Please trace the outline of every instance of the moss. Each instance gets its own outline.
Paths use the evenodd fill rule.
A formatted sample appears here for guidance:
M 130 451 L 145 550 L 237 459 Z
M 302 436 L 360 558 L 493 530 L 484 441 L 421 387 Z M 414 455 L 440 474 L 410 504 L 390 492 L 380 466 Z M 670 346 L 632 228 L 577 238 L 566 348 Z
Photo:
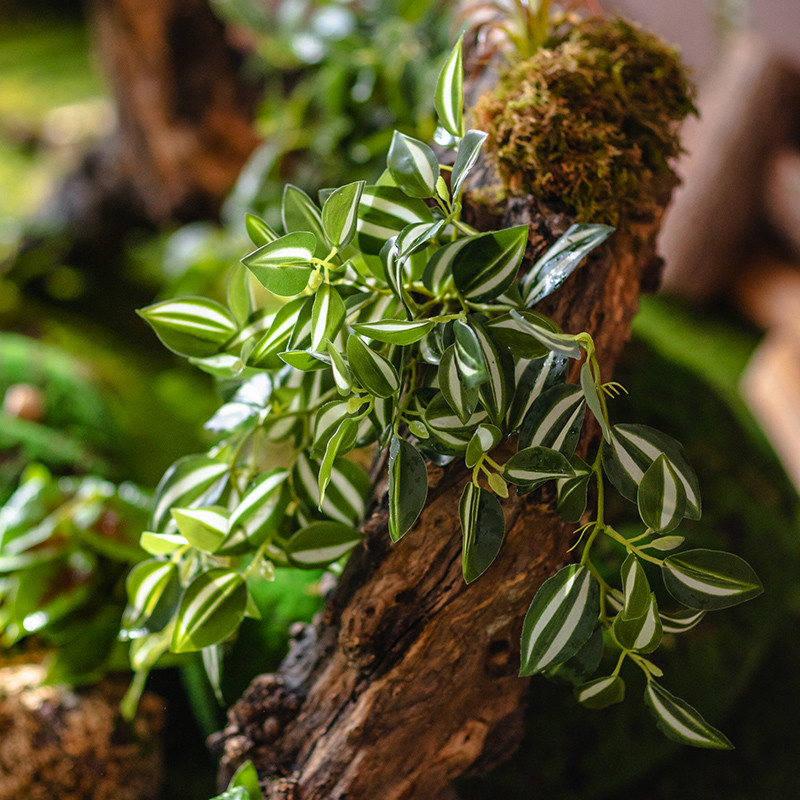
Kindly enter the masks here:
M 657 186 L 672 175 L 668 162 L 681 152 L 678 134 L 679 123 L 694 110 L 693 91 L 676 53 L 654 36 L 621 19 L 581 21 L 527 60 L 511 64 L 502 74 L 495 90 L 480 97 L 475 110 L 477 127 L 489 132 L 488 152 L 499 173 L 507 195 L 537 195 L 548 204 L 563 205 L 580 221 L 616 224 L 623 220 L 650 216 Z

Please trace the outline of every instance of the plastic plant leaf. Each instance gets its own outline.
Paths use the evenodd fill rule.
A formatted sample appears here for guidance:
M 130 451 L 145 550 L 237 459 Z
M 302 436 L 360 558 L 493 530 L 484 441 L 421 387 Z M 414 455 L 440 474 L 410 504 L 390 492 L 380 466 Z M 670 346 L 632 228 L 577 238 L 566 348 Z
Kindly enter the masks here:
M 536 339 L 549 350 L 561 356 L 577 360 L 581 359 L 581 348 L 577 337 L 573 335 L 553 332 L 549 329 L 532 323 L 523 315 L 513 309 L 508 313 L 519 324 L 520 330 Z
M 442 128 L 454 137 L 460 137 L 464 135 L 463 124 L 463 78 L 462 52 L 462 37 L 457 43 L 449 55 L 440 72 L 434 97 L 434 104 L 439 122 Z
M 575 655 L 564 662 L 553 666 L 544 672 L 547 677 L 568 683 L 574 687 L 586 682 L 597 670 L 601 662 L 604 650 L 604 642 L 602 629 L 598 624 L 588 639 Z
M 427 289 L 437 295 L 443 292 L 447 284 L 452 278 L 452 264 L 457 254 L 469 243 L 470 239 L 464 238 L 448 243 L 437 249 L 428 262 L 422 276 L 423 283 Z
M 668 738 L 679 743 L 700 748 L 727 750 L 733 749 L 731 742 L 724 734 L 709 724 L 696 709 L 661 686 L 654 680 L 649 680 L 645 690 L 644 702 L 655 718 L 657 726 Z
M 140 635 L 159 629 L 165 624 L 173 606 L 177 601 L 179 590 L 178 568 L 173 562 L 150 559 L 135 565 L 126 578 L 126 588 L 128 603 L 121 626 L 130 636 L 132 631 Z M 168 606 L 166 615 L 158 612 Z
M 191 508 L 187 509 L 177 508 L 171 509 L 171 514 L 177 525 L 180 532 L 193 547 L 208 553 L 214 553 L 219 547 L 228 531 L 228 519 L 229 515 L 227 509 L 217 506 L 202 508 Z
M 287 470 L 276 468 L 260 475 L 247 490 L 231 513 L 229 523 L 229 532 L 219 548 L 219 553 L 224 555 L 250 551 L 258 548 L 275 531 L 282 520 L 289 501 L 287 482 L 289 474 Z
M 314 421 L 313 444 L 313 452 L 321 455 L 325 452 L 328 442 L 345 418 L 350 416 L 348 399 L 337 399 L 328 402 L 321 406 L 317 413 Z
M 763 585 L 751 566 L 744 560 L 735 554 L 707 549 L 696 549 L 669 556 L 663 561 L 662 574 L 665 585 L 672 597 L 689 608 L 700 610 L 718 610 L 738 605 L 763 593 Z
M 252 287 L 252 277 L 250 273 L 241 263 L 236 263 L 231 269 L 228 278 L 226 288 L 226 300 L 228 308 L 239 326 L 247 326 L 255 309 L 255 305 Z
M 312 523 L 293 534 L 286 545 L 286 553 L 291 563 L 306 568 L 313 568 L 325 566 L 347 554 L 363 540 L 361 534 L 351 526 L 336 522 L 322 522 Z
M 433 151 L 427 144 L 395 130 L 387 158 L 387 167 L 396 184 L 410 196 L 420 198 L 429 198 L 435 195 L 436 181 L 440 174 L 438 162 Z
M 541 446 L 533 446 L 518 451 L 505 463 L 504 478 L 509 482 L 523 486 L 556 478 L 573 477 L 575 473 L 573 468 L 565 456 L 561 453 L 553 449 Z
M 229 788 L 220 794 L 214 796 L 211 800 L 251 800 L 252 796 L 245 787 L 238 786 L 240 787 Z
M 671 535 L 658 537 L 646 544 L 640 546 L 660 552 L 666 552 L 675 549 L 683 544 L 685 540 L 685 537 L 675 534 Z
M 589 639 L 596 627 L 599 610 L 600 589 L 596 580 L 586 568 L 579 564 L 573 564 L 562 568 L 553 576 L 544 582 L 534 597 L 524 619 L 521 643 L 521 663 L 520 676 L 530 676 L 567 661 L 579 652 L 582 647 Z
M 247 592 L 243 577 L 233 569 L 215 568 L 206 572 L 200 573 L 184 591 L 176 616 L 170 648 L 175 653 L 196 651 L 223 641 L 238 628 L 243 618 L 247 602 Z
M 452 190 L 453 196 L 457 197 L 469 173 L 476 163 L 483 145 L 488 135 L 484 131 L 469 130 L 460 141 L 451 177 Z
M 179 548 L 187 546 L 189 543 L 184 537 L 179 534 L 156 533 L 148 531 L 144 531 L 140 537 L 140 547 L 152 555 L 166 555 L 173 552 Z
M 706 616 L 706 611 L 702 610 L 686 609 L 681 609 L 667 613 L 660 611 L 663 633 L 676 634 L 683 633 L 695 627 Z
M 479 392 L 477 388 L 469 385 L 461 379 L 456 361 L 456 346 L 454 344 L 447 347 L 441 356 L 437 372 L 440 389 L 444 398 L 449 406 L 457 415 L 462 424 L 466 425 L 468 421 L 475 411 L 479 398 Z
M 322 224 L 327 240 L 332 247 L 342 249 L 350 243 L 356 233 L 358 214 L 358 209 L 365 181 L 358 181 L 338 188 L 327 198 L 323 207 L 321 216 Z
M 653 531 L 667 533 L 677 527 L 685 515 L 686 495 L 682 481 L 665 455 L 661 454 L 647 469 L 639 485 L 637 493 L 637 503 L 641 520 Z
M 468 468 L 473 468 L 483 454 L 487 453 L 499 443 L 502 437 L 502 433 L 499 428 L 493 425 L 482 425 L 478 426 L 469 442 L 465 458 L 465 463 Z
M 317 237 L 312 233 L 304 231 L 288 234 L 256 250 L 244 257 L 242 261 L 264 287 L 278 296 L 295 296 L 306 288 L 309 279 L 314 270 L 310 263 L 317 244 Z
M 624 612 L 617 615 L 614 621 L 613 628 L 614 636 L 620 644 L 627 649 L 643 653 L 649 653 L 656 649 L 661 642 L 662 634 L 662 626 L 655 596 L 652 592 L 648 598 L 645 611 L 640 616 L 630 616 Z
M 326 255 L 325 238 L 325 233 L 320 210 L 311 198 L 303 191 L 294 185 L 289 184 L 284 187 L 281 212 L 284 228 L 287 234 L 294 232 L 312 232 L 315 236 L 315 244 L 313 248 L 313 255 L 322 258 Z
M 573 455 L 569 462 L 575 471 L 574 477 L 556 479 L 557 495 L 557 511 L 567 522 L 578 523 L 587 507 L 588 485 L 592 475 L 591 469 L 587 463 L 577 456 Z
M 161 532 L 170 519 L 170 508 L 213 504 L 219 498 L 227 481 L 229 466 L 226 462 L 200 455 L 182 457 L 169 468 L 162 478 L 155 492 L 155 504 L 150 527 L 155 532 Z
M 510 312 L 494 318 L 486 326 L 495 341 L 514 356 L 525 359 L 539 359 L 551 353 L 550 347 L 542 343 L 538 337 L 531 334 L 530 327 L 547 331 L 558 334 L 562 332 L 556 323 L 547 317 L 534 311 L 522 310 L 512 316 Z
M 342 326 L 347 311 L 338 290 L 324 282 L 317 290 L 314 299 L 312 310 L 311 337 L 312 337 L 311 346 L 314 351 L 318 351 L 325 339 L 334 340 Z
M 302 350 L 310 348 L 311 344 L 312 324 L 312 315 L 315 296 L 313 295 L 304 298 L 303 303 L 298 312 L 295 323 L 288 344 L 288 350 Z
M 347 357 L 350 367 L 359 383 L 369 392 L 379 397 L 389 397 L 399 390 L 399 376 L 393 364 L 387 359 L 368 346 L 356 335 L 350 335 L 347 340 Z
M 577 267 L 589 252 L 608 238 L 615 229 L 605 225 L 577 224 L 570 227 L 532 267 L 520 283 L 525 305 L 530 307 L 556 290 Z
M 602 390 L 594 380 L 589 362 L 585 362 L 581 367 L 580 376 L 580 383 L 588 406 L 598 423 L 600 427 L 603 437 L 606 442 L 610 441 L 611 435 L 611 431 L 600 395 Z
M 291 300 L 281 307 L 270 321 L 268 329 L 257 341 L 247 358 L 248 365 L 259 368 L 268 369 L 278 369 L 281 365 L 277 354 L 285 349 L 297 321 L 298 316 L 306 301 L 304 296 Z
M 464 321 L 459 319 L 454 324 L 453 328 L 455 339 L 455 359 L 459 376 L 466 386 L 471 388 L 476 387 L 488 380 L 488 376 L 481 346 L 476 333 L 474 329 Z
M 464 246 L 460 248 L 453 258 L 450 266 L 456 287 L 465 299 L 475 302 L 484 302 L 500 295 L 511 286 L 517 274 L 527 244 L 528 226 L 523 225 L 498 231 L 479 234 L 468 237 Z
M 352 326 L 354 331 L 361 335 L 381 342 L 399 345 L 407 345 L 415 343 L 424 337 L 433 329 L 435 322 L 428 320 L 417 320 L 386 319 L 368 323 L 356 323 Z
M 465 423 L 461 419 L 452 409 L 444 397 L 442 392 L 431 400 L 425 411 L 425 424 L 434 431 L 466 432 L 465 446 L 473 434 L 475 426 L 486 421 L 488 416 L 483 409 L 476 410 Z
M 552 387 L 545 392 L 532 404 L 523 421 L 520 431 L 519 444 L 521 448 L 540 446 L 557 450 L 568 458 L 573 455 L 579 439 L 585 412 L 585 398 L 580 388 L 571 384 L 561 384 Z
M 324 502 L 325 492 L 330 481 L 334 462 L 339 454 L 344 454 L 353 448 L 357 440 L 358 423 L 349 417 L 343 420 L 328 441 L 320 467 L 318 478 L 320 505 Z
M 390 445 L 388 468 L 389 490 L 389 531 L 392 541 L 397 542 L 411 529 L 425 505 L 428 490 L 427 471 L 423 458 L 412 444 L 393 435 Z
M 278 354 L 280 359 L 285 363 L 297 370 L 304 372 L 311 372 L 323 369 L 328 366 L 327 355 L 315 351 L 297 350 L 288 350 Z
M 404 259 L 416 253 L 429 245 L 430 242 L 437 237 L 444 226 L 444 220 L 439 220 L 429 223 L 417 223 L 406 226 L 398 235 L 396 240 L 396 244 L 399 255 Z
M 241 800 L 263 800 L 263 795 L 260 788 L 258 774 L 253 762 L 249 760 L 241 764 L 234 773 L 228 785 L 228 789 L 234 789 L 241 788 L 246 791 Z
M 487 378 L 479 387 L 480 399 L 490 418 L 497 427 L 501 426 L 507 412 L 513 390 L 512 380 L 513 374 L 513 359 L 506 353 L 498 349 L 481 326 L 471 319 L 471 327 L 479 346 Z
M 521 427 L 523 420 L 533 404 L 547 389 L 564 381 L 568 360 L 549 351 L 546 356 L 534 360 L 520 359 L 515 359 L 512 384 L 514 388 L 513 396 L 507 416 L 506 425 L 508 431 L 516 431 Z
M 471 583 L 483 574 L 495 559 L 501 548 L 505 532 L 505 525 L 502 507 L 494 494 L 471 483 L 465 485 L 459 504 L 459 515 L 462 531 L 462 570 L 465 582 Z
M 324 499 L 320 499 L 318 478 L 320 466 L 318 462 L 301 453 L 292 469 L 292 481 L 295 491 L 309 512 L 321 511 L 328 518 L 350 525 L 363 518 L 365 511 L 365 499 L 370 488 L 368 477 L 357 465 L 345 459 L 338 459 L 334 462 Z
M 629 553 L 622 565 L 620 572 L 623 595 L 623 608 L 622 613 L 628 618 L 635 618 L 645 614 L 650 605 L 651 589 L 644 570 L 635 555 Z
M 248 236 L 255 247 L 261 247 L 276 240 L 280 236 L 262 218 L 250 213 L 245 213 L 245 228 Z
M 617 424 L 612 427 L 611 447 L 603 448 L 603 468 L 610 481 L 622 495 L 633 502 L 637 500 L 638 486 L 653 461 L 663 454 L 667 457 L 672 468 L 679 477 L 686 495 L 686 506 L 684 514 L 688 519 L 699 519 L 701 515 L 701 503 L 697 478 L 687 460 L 680 444 L 672 438 L 649 426 L 634 424 Z
M 344 395 L 350 394 L 353 384 L 353 377 L 348 365 L 340 352 L 330 341 L 325 341 L 324 346 L 326 351 L 331 360 L 331 372 L 339 394 Z
M 363 189 L 358 214 L 357 228 L 359 245 L 365 254 L 378 255 L 386 242 L 397 235 L 410 224 L 433 222 L 433 216 L 427 205 L 419 199 L 410 197 L 397 187 L 370 186 Z
M 226 308 L 217 302 L 201 298 L 183 298 L 160 302 L 136 311 L 152 328 L 163 344 L 173 352 L 183 356 L 201 358 L 217 354 L 237 332 L 237 324 Z
M 579 703 L 586 708 L 594 710 L 600 710 L 623 701 L 625 696 L 625 682 L 617 675 L 610 675 L 592 680 L 575 687 L 574 696 Z

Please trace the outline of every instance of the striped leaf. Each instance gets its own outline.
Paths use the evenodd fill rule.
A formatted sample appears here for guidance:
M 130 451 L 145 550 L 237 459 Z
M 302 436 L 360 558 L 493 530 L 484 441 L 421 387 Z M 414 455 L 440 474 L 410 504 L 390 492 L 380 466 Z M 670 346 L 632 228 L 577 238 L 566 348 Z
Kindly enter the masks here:
M 148 553 L 156 556 L 169 554 L 183 547 L 188 546 L 188 541 L 180 534 L 157 533 L 146 531 L 141 534 L 139 542 L 140 546 Z
M 662 454 L 666 456 L 671 467 L 681 480 L 686 497 L 685 516 L 690 519 L 699 519 L 701 515 L 701 504 L 697 478 L 687 460 L 680 444 L 670 437 L 648 426 L 635 424 L 617 424 L 612 427 L 611 446 L 603 449 L 603 468 L 610 481 L 622 495 L 633 502 L 637 500 L 638 486 L 651 464 Z
M 580 564 L 573 564 L 563 568 L 545 582 L 534 597 L 524 619 L 521 643 L 521 663 L 520 676 L 530 676 L 562 663 L 575 656 L 592 635 L 597 623 L 600 592 L 598 583 L 588 570 Z
M 370 186 L 363 190 L 359 208 L 357 225 L 359 246 L 365 254 L 378 255 L 386 242 L 397 235 L 410 224 L 433 222 L 433 215 L 427 205 L 419 199 L 409 197 L 398 187 Z
M 425 248 L 438 236 L 444 226 L 444 220 L 439 220 L 429 223 L 417 223 L 406 226 L 398 235 L 396 241 L 397 250 L 403 262 L 405 274 L 410 276 L 410 267 L 412 262 L 409 258 Z M 423 256 L 422 269 L 427 261 Z
M 520 283 L 525 305 L 530 307 L 556 290 L 577 267 L 586 255 L 594 248 L 608 238 L 615 229 L 604 225 L 577 224 L 570 227 L 534 265 Z
M 451 262 L 452 275 L 457 288 L 466 299 L 476 302 L 483 302 L 501 295 L 514 281 L 527 244 L 528 226 L 522 225 L 500 231 L 478 234 L 467 238 L 466 244 L 458 250 Z
M 593 679 L 574 688 L 574 695 L 577 701 L 585 707 L 594 710 L 600 710 L 623 701 L 625 696 L 625 683 L 617 674 Z
M 301 452 L 292 470 L 292 483 L 296 494 L 303 504 L 307 512 L 312 515 L 321 513 L 330 519 L 347 524 L 353 524 L 362 518 L 365 512 L 365 500 L 370 488 L 368 477 L 357 465 L 345 459 L 338 459 L 334 462 L 324 499 L 320 500 L 318 476 L 320 467 L 319 462 Z
M 700 610 L 719 610 L 739 604 L 760 595 L 763 591 L 763 585 L 751 566 L 741 558 L 728 552 L 705 549 L 696 549 L 669 556 L 663 561 L 662 574 L 666 588 L 677 601 L 690 608 Z
M 553 332 L 549 329 L 533 323 L 513 308 L 508 314 L 519 324 L 521 331 L 536 339 L 549 350 L 563 357 L 579 360 L 581 356 L 581 348 L 577 337 L 573 335 Z
M 534 446 L 548 447 L 557 450 L 568 458 L 572 456 L 579 440 L 585 413 L 585 398 L 580 388 L 572 384 L 561 384 L 552 387 L 539 396 L 531 406 L 524 419 L 520 429 L 519 446 L 523 448 Z
M 614 636 L 621 646 L 627 649 L 643 653 L 649 653 L 653 651 L 659 646 L 662 636 L 662 626 L 654 593 L 650 593 L 645 612 L 638 616 L 630 616 L 623 612 L 617 615 L 614 620 L 613 629 Z
M 223 568 L 216 568 L 198 575 L 184 591 L 176 617 L 170 648 L 175 653 L 197 651 L 225 640 L 238 628 L 243 618 L 247 602 L 247 590 L 242 576 L 234 570 Z
M 611 436 L 611 432 L 606 412 L 604 410 L 604 402 L 602 398 L 602 389 L 596 382 L 593 376 L 590 363 L 587 361 L 582 365 L 580 373 L 580 384 L 588 406 L 598 423 L 602 432 L 603 438 L 606 442 L 610 441 Z
M 733 745 L 725 735 L 713 727 L 690 705 L 665 689 L 653 680 L 649 680 L 645 690 L 644 699 L 646 705 L 655 718 L 657 726 L 667 737 L 679 743 L 701 748 L 726 750 L 733 749 Z
M 685 537 L 678 535 L 669 535 L 667 536 L 657 537 L 648 543 L 640 546 L 662 552 L 666 552 L 675 549 L 683 544 L 685 540 Z
M 452 278 L 452 264 L 456 256 L 469 242 L 469 238 L 464 238 L 448 243 L 437 249 L 428 262 L 423 273 L 422 280 L 425 287 L 435 295 L 439 295 L 443 293 L 447 284 Z
M 315 235 L 316 241 L 313 250 L 313 255 L 322 259 L 326 256 L 325 233 L 321 213 L 318 207 L 308 195 L 296 186 L 287 183 L 284 189 L 281 213 L 284 226 L 286 233 L 299 232 L 310 232 Z
M 466 437 L 464 447 L 472 436 L 475 426 L 487 420 L 487 414 L 483 409 L 478 410 L 464 423 L 458 415 L 452 410 L 441 392 L 436 394 L 426 407 L 424 415 L 426 425 L 437 432 L 465 433 Z
M 676 634 L 683 633 L 695 627 L 706 615 L 706 611 L 702 610 L 686 609 L 683 609 L 667 613 L 660 611 L 663 633 Z
M 425 505 L 428 490 L 427 471 L 423 458 L 412 444 L 393 436 L 390 444 L 388 468 L 389 519 L 388 526 L 391 539 L 396 542 L 411 529 Z
M 351 392 L 353 384 L 353 376 L 347 363 L 339 351 L 329 340 L 324 343 L 326 351 L 331 360 L 331 372 L 339 394 L 342 395 L 347 395 Z
M 282 363 L 277 354 L 285 350 L 301 310 L 306 302 L 306 298 L 300 297 L 286 302 L 271 319 L 267 332 L 257 341 L 247 360 L 248 365 L 263 369 L 279 369 Z
M 483 454 L 487 453 L 499 443 L 502 437 L 500 429 L 493 425 L 479 425 L 470 439 L 465 457 L 465 463 L 468 468 L 473 468 Z
M 410 196 L 420 198 L 429 198 L 435 195 L 436 182 L 440 174 L 438 162 L 431 148 L 422 142 L 395 130 L 387 158 L 387 167 L 396 184 Z
M 587 463 L 574 454 L 570 459 L 570 463 L 575 471 L 574 477 L 556 479 L 557 495 L 557 510 L 561 517 L 569 522 L 576 523 L 580 520 L 587 506 L 588 485 L 592 475 L 591 469 Z
M 321 521 L 312 523 L 293 534 L 286 545 L 286 552 L 290 562 L 297 566 L 309 568 L 323 567 L 347 554 L 363 540 L 361 534 L 350 526 L 342 523 Z
M 435 322 L 428 320 L 417 320 L 385 319 L 367 323 L 356 323 L 352 326 L 354 331 L 361 335 L 381 342 L 399 345 L 407 345 L 417 342 L 428 334 L 433 329 Z
M 244 257 L 242 261 L 265 288 L 279 296 L 290 296 L 297 295 L 305 289 L 314 269 L 309 263 L 317 244 L 317 237 L 311 232 L 298 232 L 288 234 L 260 248 Z
M 529 326 L 560 334 L 561 330 L 556 323 L 538 312 L 524 310 L 513 317 L 510 313 L 500 315 L 491 320 L 486 326 L 495 341 L 503 348 L 513 355 L 525 359 L 537 359 L 546 356 L 550 353 L 550 348 L 544 344 L 535 336 L 530 333 Z
M 193 547 L 208 553 L 215 553 L 227 534 L 229 513 L 227 509 L 217 506 L 201 508 L 190 508 L 186 509 L 174 508 L 170 511 L 180 532 Z
M 533 404 L 546 390 L 559 383 L 563 383 L 567 371 L 568 359 L 559 356 L 549 351 L 545 357 L 531 360 L 523 359 L 515 359 L 514 364 L 513 382 L 514 391 L 513 398 L 507 415 L 506 424 L 508 431 L 516 431 L 521 427 L 523 420 Z
M 126 578 L 126 589 L 128 601 L 122 623 L 127 638 L 135 638 L 160 630 L 166 625 L 174 610 L 180 594 L 180 585 L 177 566 L 173 562 L 149 559 L 134 566 Z
M 555 665 L 543 673 L 548 677 L 563 681 L 575 687 L 587 681 L 597 670 L 601 662 L 604 650 L 603 629 L 597 624 L 592 633 L 588 639 L 575 655 L 563 663 Z
M 327 355 L 316 351 L 296 350 L 288 350 L 278 354 L 280 359 L 286 364 L 297 370 L 304 372 L 311 372 L 321 370 L 330 365 Z
M 399 390 L 399 376 L 393 364 L 383 356 L 370 348 L 356 335 L 350 335 L 347 340 L 347 357 L 350 367 L 359 383 L 369 392 L 379 397 L 389 397 Z
M 246 326 L 255 310 L 255 300 L 253 294 L 253 284 L 252 275 L 241 263 L 233 265 L 229 273 L 226 288 L 226 303 L 237 324 Z
M 353 238 L 356 232 L 359 205 L 365 182 L 359 181 L 338 188 L 327 198 L 323 207 L 321 216 L 322 224 L 327 240 L 331 246 L 340 249 L 346 247 Z
M 245 213 L 245 228 L 248 236 L 255 247 L 261 247 L 274 241 L 280 236 L 261 218 L 250 213 Z
M 338 291 L 327 283 L 323 283 L 317 290 L 312 309 L 311 346 L 314 351 L 319 351 L 324 339 L 333 340 L 341 329 L 346 313 L 346 308 Z
M 437 373 L 440 390 L 449 407 L 457 414 L 461 421 L 465 426 L 477 407 L 479 396 L 479 390 L 463 381 L 459 373 L 456 358 L 456 347 L 454 343 L 446 348 L 439 362 Z
M 686 508 L 686 494 L 680 478 L 665 455 L 661 454 L 647 469 L 639 485 L 637 493 L 637 503 L 641 520 L 653 531 L 666 533 L 674 529 L 683 519 Z
M 459 516 L 462 532 L 462 570 L 465 582 L 470 584 L 486 571 L 495 559 L 501 548 L 505 531 L 505 524 L 502 508 L 498 500 L 491 492 L 476 486 L 470 482 L 465 485 L 459 504 Z
M 513 359 L 505 352 L 497 348 L 494 342 L 487 335 L 483 328 L 472 319 L 469 320 L 480 349 L 484 366 L 486 371 L 487 380 L 480 385 L 479 389 L 481 401 L 493 423 L 498 427 L 502 426 L 503 420 L 507 413 L 510 399 L 513 389 L 512 381 L 513 373 Z
M 464 135 L 463 124 L 463 76 L 462 53 L 462 39 L 460 38 L 448 57 L 439 75 L 434 98 L 434 103 L 438 119 L 441 127 L 454 137 L 460 137 Z
M 533 446 L 518 451 L 505 463 L 504 477 L 507 481 L 520 486 L 535 484 L 554 478 L 573 477 L 575 473 L 571 465 L 565 456 L 556 450 L 541 446 Z
M 226 308 L 217 302 L 201 298 L 184 298 L 160 302 L 136 311 L 153 329 L 160 340 L 171 351 L 183 356 L 202 358 L 217 354 L 237 332 L 237 324 Z
M 315 415 L 313 437 L 313 453 L 321 455 L 325 452 L 329 439 L 339 427 L 344 419 L 350 416 L 349 403 L 347 399 L 336 399 L 323 404 Z
M 452 195 L 457 198 L 467 176 L 476 163 L 483 145 L 488 135 L 484 131 L 469 130 L 460 141 L 451 177 Z
M 476 387 L 488 380 L 488 376 L 481 346 L 475 331 L 463 320 L 458 319 L 454 324 L 453 329 L 455 340 L 455 360 L 460 379 L 468 388 Z
M 344 418 L 328 441 L 320 466 L 318 477 L 320 504 L 324 503 L 325 493 L 330 480 L 335 459 L 340 455 L 344 455 L 355 446 L 358 435 L 358 423 L 352 419 Z
M 155 532 L 161 532 L 171 519 L 170 508 L 209 505 L 215 503 L 219 498 L 227 482 L 229 466 L 226 462 L 205 456 L 194 455 L 181 458 L 170 467 L 162 478 L 155 492 L 155 504 L 150 527 Z
M 629 554 L 623 563 L 621 569 L 621 579 L 623 594 L 623 606 L 622 611 L 623 615 L 629 618 L 636 618 L 646 613 L 650 605 L 651 591 L 650 585 L 643 568 L 638 560 L 633 554 Z
M 220 546 L 218 552 L 223 555 L 236 555 L 255 550 L 263 544 L 275 531 L 283 519 L 290 498 L 287 483 L 289 473 L 284 469 L 277 468 L 261 474 L 248 489 L 230 515 L 228 534 Z

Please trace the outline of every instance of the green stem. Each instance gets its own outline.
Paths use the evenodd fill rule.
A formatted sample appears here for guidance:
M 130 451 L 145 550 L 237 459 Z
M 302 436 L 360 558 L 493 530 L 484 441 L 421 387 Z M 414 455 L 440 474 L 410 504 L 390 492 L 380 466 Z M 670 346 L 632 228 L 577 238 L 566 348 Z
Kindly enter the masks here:
M 612 539 L 625 546 L 626 550 L 636 555 L 637 557 L 655 564 L 659 566 L 663 566 L 663 560 L 650 555 L 637 546 L 617 532 L 612 527 L 608 526 L 603 531 Z

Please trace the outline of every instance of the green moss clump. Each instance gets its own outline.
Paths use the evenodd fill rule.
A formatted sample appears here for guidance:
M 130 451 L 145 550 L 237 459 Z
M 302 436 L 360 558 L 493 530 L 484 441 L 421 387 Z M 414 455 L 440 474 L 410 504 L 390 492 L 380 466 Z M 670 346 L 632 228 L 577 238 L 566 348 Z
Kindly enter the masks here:
M 613 224 L 650 215 L 653 209 L 656 183 L 672 175 L 668 162 L 681 152 L 678 130 L 681 121 L 694 110 L 692 87 L 676 53 L 656 37 L 617 17 L 612 20 L 596 19 L 578 23 L 527 60 L 510 65 L 502 75 L 496 89 L 480 98 L 475 109 L 477 127 L 489 133 L 488 153 L 497 168 L 507 195 L 536 195 L 550 205 L 563 205 L 578 221 Z

